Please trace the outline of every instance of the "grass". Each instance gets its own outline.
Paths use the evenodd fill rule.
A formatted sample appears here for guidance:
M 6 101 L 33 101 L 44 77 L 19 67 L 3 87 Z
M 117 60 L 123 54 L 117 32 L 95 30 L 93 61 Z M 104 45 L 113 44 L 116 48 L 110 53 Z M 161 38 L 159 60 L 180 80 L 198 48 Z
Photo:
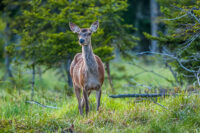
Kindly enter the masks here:
M 36 105 L 31 105 L 25 103 L 28 93 L 26 92 L 19 96 L 14 94 L 8 94 L 5 92 L 1 92 L 0 109 L 1 114 L 0 125 L 0 132 L 58 132 L 64 131 L 69 128 L 73 123 L 75 132 L 200 132 L 200 108 L 199 104 L 200 100 L 199 96 L 195 95 L 191 95 L 183 94 L 181 96 L 173 97 L 169 97 L 165 99 L 160 99 L 158 102 L 166 106 L 170 110 L 166 110 L 150 101 L 147 100 L 142 102 L 135 102 L 134 99 L 111 99 L 107 96 L 103 94 L 102 100 L 102 104 L 99 112 L 95 112 L 95 99 L 93 95 L 90 99 L 90 108 L 91 110 L 88 116 L 79 116 L 78 109 L 76 100 L 74 97 L 68 98 L 58 97 L 60 96 L 52 94 L 48 96 L 54 95 L 57 99 L 54 103 L 56 103 L 59 109 L 42 108 Z M 45 104 L 53 104 L 49 98 L 45 99 L 37 97 L 35 98 Z
M 87 133 L 117 132 L 121 133 L 134 132 L 148 132 L 152 133 L 159 132 L 170 132 L 174 133 L 185 132 L 200 132 L 200 97 L 195 94 L 188 94 L 184 92 L 175 97 L 159 98 L 158 102 L 168 108 L 167 110 L 148 99 L 140 101 L 137 99 L 132 98 L 120 99 L 112 99 L 108 96 L 112 94 L 107 82 L 104 83 L 100 111 L 96 112 L 95 108 L 96 104 L 95 93 L 90 96 L 90 111 L 88 115 L 81 116 L 79 115 L 77 101 L 74 95 L 68 96 L 65 88 L 64 81 L 60 81 L 56 75 L 55 77 L 55 70 L 45 72 L 41 82 L 37 76 L 36 85 L 36 93 L 34 99 L 35 100 L 46 105 L 56 106 L 60 108 L 58 109 L 43 108 L 36 105 L 26 103 L 26 101 L 30 99 L 30 86 L 28 82 L 31 77 L 27 75 L 22 79 L 19 77 L 22 81 L 17 87 L 12 87 L 7 84 L 9 83 L 1 84 L 0 89 L 0 132 L 66 132 L 74 126 L 73 130 L 76 132 Z M 121 79 L 114 79 L 115 93 L 133 93 L 138 91 L 141 87 L 129 87 L 124 88 L 124 84 L 130 84 L 130 81 L 124 80 L 124 75 L 132 76 L 141 71 L 141 69 L 126 63 L 120 64 L 113 62 L 111 66 L 112 70 L 112 74 L 116 77 L 121 77 Z M 142 84 L 159 86 L 174 87 L 166 81 L 152 74 L 144 73 L 132 79 Z M 140 65 L 148 69 L 156 69 L 157 72 L 162 72 L 163 75 L 173 80 L 172 76 L 168 70 L 164 69 L 157 65 L 146 66 L 142 63 L 139 62 Z

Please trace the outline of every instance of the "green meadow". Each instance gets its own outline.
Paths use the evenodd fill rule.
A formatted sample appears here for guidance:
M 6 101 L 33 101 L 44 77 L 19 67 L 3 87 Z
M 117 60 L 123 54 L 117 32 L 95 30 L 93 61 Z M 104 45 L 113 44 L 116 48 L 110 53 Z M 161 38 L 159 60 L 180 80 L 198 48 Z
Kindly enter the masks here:
M 153 90 L 162 87 L 173 90 L 176 86 L 171 85 L 168 81 L 150 72 L 141 73 L 144 68 L 150 71 L 154 70 L 173 81 L 175 80 L 169 70 L 163 66 L 157 65 L 157 62 L 145 64 L 141 61 L 135 63 L 141 67 L 139 67 L 123 61 L 120 63 L 113 61 L 111 65 L 111 75 L 113 76 L 114 92 L 109 86 L 107 79 L 106 78 L 102 88 L 103 92 L 101 101 L 100 111 L 96 112 L 96 101 L 94 92 L 89 96 L 90 106 L 90 111 L 87 117 L 86 115 L 80 116 L 78 110 L 78 104 L 75 96 L 73 92 L 70 92 L 69 88 L 65 85 L 65 81 L 59 79 L 59 75 L 56 74 L 56 70 L 49 70 L 44 73 L 42 77 L 36 76 L 36 80 L 34 100 L 42 104 L 57 107 L 57 109 L 42 107 L 36 104 L 26 103 L 30 100 L 31 90 L 31 75 L 29 70 L 19 66 L 18 67 L 25 76 L 21 77 L 20 74 L 16 80 L 18 81 L 16 86 L 12 86 L 11 82 L 5 81 L 1 81 L 0 85 L 0 132 L 55 132 L 62 133 L 71 131 L 81 133 L 100 133 L 105 132 L 109 133 L 134 132 L 150 132 L 148 133 L 164 132 L 168 133 L 191 132 L 197 133 L 200 132 L 200 98 L 198 94 L 184 91 L 184 87 L 180 90 L 179 95 L 165 97 L 161 97 L 156 99 L 147 98 L 131 98 L 113 99 L 108 96 L 114 94 L 144 93 L 148 90 L 150 92 L 154 92 L 143 86 L 139 86 L 134 83 L 150 86 Z M 155 99 L 158 103 L 154 103 Z

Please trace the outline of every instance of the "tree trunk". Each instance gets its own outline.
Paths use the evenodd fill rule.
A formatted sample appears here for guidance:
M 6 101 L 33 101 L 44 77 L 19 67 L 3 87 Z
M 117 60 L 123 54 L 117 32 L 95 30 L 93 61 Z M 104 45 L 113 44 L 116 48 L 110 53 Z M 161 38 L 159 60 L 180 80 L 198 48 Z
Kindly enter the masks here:
M 9 37 L 8 39 L 9 33 L 9 27 L 7 23 L 5 30 L 4 38 L 5 38 L 4 50 L 5 58 L 5 63 L 6 69 L 5 80 L 8 76 L 11 80 L 13 84 L 14 82 L 11 66 L 10 65 L 11 59 L 7 50 L 6 49 L 6 48 L 9 44 Z
M 35 78 L 35 64 L 33 64 L 32 67 L 32 90 L 31 95 L 31 99 L 32 101 L 34 96 L 34 92 Z
M 158 14 L 158 7 L 156 1 L 157 0 L 150 0 L 150 5 L 151 19 L 151 35 L 156 37 L 157 35 L 158 26 L 156 22 L 156 18 Z M 152 52 L 156 52 L 157 50 L 157 41 L 153 40 L 151 41 L 151 45 L 150 49 Z
M 140 30 L 139 32 L 140 24 L 140 20 L 141 20 L 143 15 L 142 12 L 142 4 L 143 2 L 142 1 L 138 1 L 138 4 L 136 8 L 137 8 L 136 12 L 136 16 L 135 25 L 134 23 L 135 27 L 139 30 L 136 30 L 136 34 L 135 34 L 138 38 L 140 36 L 140 32 L 139 34 Z
M 38 69 L 39 80 L 42 81 L 42 68 L 40 66 L 36 68 Z
M 112 90 L 114 90 L 113 83 L 112 82 L 112 78 L 110 72 L 110 63 L 108 62 L 106 62 L 106 70 L 108 78 L 109 83 Z
M 72 84 L 72 79 L 70 73 L 70 69 L 71 59 L 68 58 L 65 64 L 65 70 L 67 74 L 68 81 L 66 82 L 68 82 L 68 86 L 71 87 L 72 87 L 73 83 Z

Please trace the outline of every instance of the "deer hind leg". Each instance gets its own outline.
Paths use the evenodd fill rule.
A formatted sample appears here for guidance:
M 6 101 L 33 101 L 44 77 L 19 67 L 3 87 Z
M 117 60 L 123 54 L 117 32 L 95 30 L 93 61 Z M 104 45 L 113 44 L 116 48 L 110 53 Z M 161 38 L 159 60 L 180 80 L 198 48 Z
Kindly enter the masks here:
M 97 105 L 96 109 L 98 112 L 100 105 L 101 93 L 101 87 L 100 89 L 96 91 L 96 99 Z
M 83 110 L 81 104 L 81 89 L 75 86 L 74 89 L 75 87 L 75 93 L 78 101 L 78 105 L 79 111 L 81 115 L 83 114 Z
M 83 95 L 85 103 L 86 116 L 88 114 L 89 110 L 89 103 L 88 96 L 87 89 L 84 88 L 83 91 Z

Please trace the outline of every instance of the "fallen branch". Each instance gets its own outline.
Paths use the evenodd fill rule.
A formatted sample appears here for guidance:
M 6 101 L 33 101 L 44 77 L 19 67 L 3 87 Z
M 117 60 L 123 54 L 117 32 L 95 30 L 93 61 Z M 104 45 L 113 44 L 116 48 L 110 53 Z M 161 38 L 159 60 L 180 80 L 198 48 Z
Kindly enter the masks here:
M 158 94 L 154 93 L 156 94 L 126 94 L 112 95 L 108 97 L 115 98 L 120 98 L 133 97 L 156 97 L 169 96 L 166 94 Z
M 36 101 L 32 101 L 34 100 L 30 101 L 26 101 L 26 103 L 35 104 L 39 105 L 41 107 L 50 108 L 54 109 L 58 109 L 58 107 L 51 106 L 45 105 L 42 104 Z

